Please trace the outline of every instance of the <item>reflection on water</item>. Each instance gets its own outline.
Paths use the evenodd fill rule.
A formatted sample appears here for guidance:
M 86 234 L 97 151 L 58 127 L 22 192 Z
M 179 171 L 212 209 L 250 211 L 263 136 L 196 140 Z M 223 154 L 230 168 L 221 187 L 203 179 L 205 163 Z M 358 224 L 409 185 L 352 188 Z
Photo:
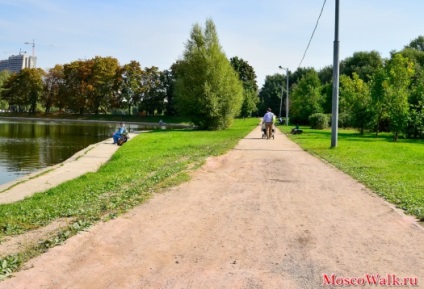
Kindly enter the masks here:
M 18 121 L 0 120 L 0 185 L 16 179 L 22 176 L 48 166 L 54 165 L 64 161 L 77 152 L 92 144 L 108 139 L 117 127 L 117 123 L 89 123 L 55 122 L 31 121 Z M 127 128 L 134 129 L 140 129 L 135 125 L 127 126 Z

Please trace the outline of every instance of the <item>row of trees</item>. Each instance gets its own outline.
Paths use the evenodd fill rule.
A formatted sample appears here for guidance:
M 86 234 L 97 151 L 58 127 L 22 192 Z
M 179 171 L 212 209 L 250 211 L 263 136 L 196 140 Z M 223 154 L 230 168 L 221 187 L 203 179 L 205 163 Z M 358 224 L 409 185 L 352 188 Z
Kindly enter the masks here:
M 0 76 L 0 95 L 3 108 L 7 107 L 17 111 L 27 111 L 33 113 L 40 109 L 48 113 L 54 110 L 81 114 L 90 113 L 98 114 L 122 110 L 131 115 L 134 111 L 148 115 L 160 114 L 173 115 L 178 114 L 188 116 L 194 124 L 205 129 L 222 129 L 230 126 L 233 118 L 237 116 L 248 116 L 257 110 L 256 106 L 258 102 L 256 76 L 252 67 L 245 61 L 237 57 L 227 59 L 220 45 L 214 22 L 208 19 L 204 28 L 198 24 L 194 25 L 184 53 L 184 57 L 173 64 L 169 70 L 159 71 L 157 67 L 143 68 L 137 60 L 121 66 L 116 58 L 98 56 L 88 60 L 79 60 L 63 65 L 57 65 L 47 71 L 40 69 L 24 69 L 19 73 L 10 75 L 4 72 Z
M 342 61 L 340 65 L 340 81 L 339 126 L 356 128 L 362 133 L 367 130 L 374 131 L 377 135 L 379 131 L 391 131 L 395 141 L 401 135 L 418 138 L 424 138 L 424 37 L 420 36 L 400 51 L 393 51 L 389 59 L 383 59 L 377 51 L 358 52 Z M 300 68 L 289 75 L 290 87 L 290 119 L 292 123 L 303 124 L 309 124 L 310 116 L 318 114 L 331 114 L 332 88 L 332 76 L 333 68 L 329 66 L 317 71 L 312 68 Z M 286 82 L 286 76 L 275 74 L 266 78 L 265 83 L 259 95 L 261 101 L 259 108 L 262 113 L 268 105 L 276 111 L 279 109 L 281 97 L 281 88 Z
M 15 110 L 34 112 L 38 109 L 43 109 L 47 114 L 53 109 L 83 114 L 92 113 L 108 112 L 114 109 L 124 109 L 130 112 L 132 107 L 136 107 L 150 114 L 163 112 L 166 108 L 164 100 L 167 90 L 167 71 L 162 72 L 156 67 L 142 69 L 138 62 L 132 61 L 128 64 L 120 66 L 118 60 L 112 57 L 98 57 L 88 60 L 79 60 L 63 65 L 57 65 L 47 71 L 37 68 L 26 68 L 15 74 L 2 73 L 2 86 L 1 97 L 3 104 Z

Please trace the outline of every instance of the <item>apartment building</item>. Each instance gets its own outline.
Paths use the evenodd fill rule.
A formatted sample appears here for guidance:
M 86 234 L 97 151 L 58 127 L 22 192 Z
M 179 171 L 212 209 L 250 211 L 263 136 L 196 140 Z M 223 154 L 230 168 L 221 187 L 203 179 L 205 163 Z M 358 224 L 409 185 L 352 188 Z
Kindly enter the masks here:
M 7 70 L 13 73 L 17 73 L 21 71 L 24 68 L 34 68 L 36 67 L 36 63 L 37 57 L 27 55 L 26 53 L 20 53 L 17 55 L 13 55 L 8 58 L 8 59 L 4 60 L 0 60 L 0 71 Z

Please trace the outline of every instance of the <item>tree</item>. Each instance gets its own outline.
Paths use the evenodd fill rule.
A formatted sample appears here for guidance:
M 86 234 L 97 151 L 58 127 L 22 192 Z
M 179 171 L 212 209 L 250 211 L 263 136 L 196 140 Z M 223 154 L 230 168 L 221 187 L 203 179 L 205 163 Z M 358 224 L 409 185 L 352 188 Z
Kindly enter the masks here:
M 6 81 L 9 77 L 10 75 L 9 71 L 5 70 L 1 71 L 0 72 L 0 109 L 4 110 L 8 108 L 7 106 L 7 102 L 6 101 L 2 99 L 2 91 L 4 90 L 3 86 Z
M 334 66 L 330 65 L 323 68 L 319 71 L 318 70 L 318 75 L 320 80 L 322 84 L 332 83 L 333 77 L 333 67 Z
M 64 83 L 63 65 L 56 65 L 56 66 L 48 70 L 44 79 L 43 84 L 43 92 L 40 98 L 41 105 L 45 108 L 45 113 L 49 113 L 52 106 L 56 104 L 60 111 L 64 106 L 61 96 L 61 91 L 63 91 L 62 87 Z
M 424 52 L 424 36 L 418 36 L 417 38 L 411 41 L 409 45 L 405 46 L 405 48 L 411 48 L 420 51 Z
M 380 54 L 376 51 L 369 52 L 355 52 L 352 57 L 349 57 L 342 61 L 340 65 L 340 70 L 341 74 L 344 74 L 352 78 L 353 73 L 357 73 L 358 77 L 366 82 L 369 82 L 371 78 L 375 71 L 383 66 L 383 60 Z
M 404 132 L 407 123 L 409 108 L 408 98 L 411 81 L 415 72 L 413 63 L 400 54 L 395 54 L 388 62 L 386 67 L 388 78 L 385 87 L 387 92 L 388 110 L 390 122 L 390 129 L 393 133 L 393 140 L 397 141 L 400 133 Z
M 112 57 L 103 57 L 97 56 L 91 60 L 91 76 L 88 81 L 91 87 L 90 92 L 91 92 L 88 99 L 88 105 L 91 110 L 97 115 L 101 109 L 106 110 L 109 106 L 112 98 L 113 90 L 116 74 L 119 68 L 119 63 L 117 59 Z
M 146 67 L 142 75 L 142 82 L 143 92 L 140 105 L 139 106 L 140 111 L 145 111 L 149 115 L 154 115 L 155 112 L 162 113 L 164 109 L 164 104 L 165 94 L 164 90 L 160 87 L 161 79 L 161 73 L 158 69 L 158 67 L 153 66 L 149 68 Z
M 293 86 L 297 84 L 307 73 L 312 71 L 316 74 L 316 70 L 315 69 L 311 67 L 307 67 L 305 68 L 299 67 L 297 70 L 292 73 L 290 73 L 290 79 L 289 77 L 290 85 L 291 86 Z
M 307 124 L 309 116 L 315 113 L 323 113 L 323 108 L 322 106 L 325 100 L 325 99 L 321 92 L 322 90 L 322 85 L 319 79 L 318 74 L 315 70 L 310 70 L 302 77 L 298 83 L 294 86 L 291 99 L 291 113 L 293 122 Z
M 207 19 L 204 31 L 198 23 L 193 26 L 190 37 L 186 44 L 183 58 L 177 68 L 176 91 L 176 98 L 179 110 L 181 114 L 190 118 L 192 122 L 200 128 L 209 130 L 226 129 L 232 124 L 234 117 L 239 114 L 243 98 L 243 87 L 229 61 L 222 50 L 216 30 L 215 25 L 211 19 Z
M 175 92 L 175 88 L 176 76 L 175 72 L 177 63 L 174 63 L 169 70 L 164 70 L 161 75 L 161 86 L 164 92 L 165 96 L 165 114 L 170 116 L 175 115 L 176 115 L 176 108 L 174 96 Z
M 382 67 L 375 72 L 372 76 L 370 82 L 371 103 L 373 122 L 375 129 L 376 136 L 378 136 L 382 122 L 388 118 L 388 113 L 387 93 L 386 89 L 388 76 L 384 68 Z
M 241 110 L 241 116 L 246 117 L 251 116 L 253 112 L 257 112 L 257 104 L 259 103 L 259 99 L 257 94 L 258 88 L 256 80 L 256 75 L 253 67 L 249 65 L 247 61 L 237 57 L 230 58 L 231 65 L 238 74 L 239 78 L 243 85 L 244 90 L 243 95 L 243 102 Z
M 89 97 L 93 90 L 93 86 L 91 81 L 93 61 L 91 60 L 81 61 L 83 60 L 78 60 L 64 65 L 64 74 L 65 84 L 66 88 L 64 93 L 67 98 L 67 107 L 74 111 L 78 111 L 82 115 L 88 107 L 89 101 Z
M 340 114 L 344 113 L 349 114 L 351 121 L 353 126 L 359 130 L 360 134 L 363 134 L 365 129 L 371 125 L 372 118 L 371 109 L 371 97 L 369 87 L 366 82 L 359 78 L 358 74 L 354 71 L 352 78 L 345 75 L 341 75 L 340 80 Z
M 266 76 L 264 84 L 259 93 L 259 97 L 260 101 L 259 106 L 259 112 L 261 116 L 266 113 L 267 108 L 271 108 L 272 111 L 275 112 L 279 111 L 283 89 L 283 85 L 285 85 L 285 77 L 281 74 L 275 74 L 273 75 L 268 75 Z
M 3 95 L 3 99 L 8 101 L 10 106 L 18 106 L 18 111 L 24 110 L 27 106 L 30 113 L 35 113 L 36 111 L 37 102 L 43 91 L 43 83 L 42 79 L 45 72 L 39 68 L 23 68 L 19 73 L 13 74 L 8 78 L 3 87 L 5 89 L 2 94 Z
M 117 72 L 115 79 L 115 85 L 114 92 L 112 100 L 112 108 L 120 108 L 126 106 L 129 116 L 131 113 L 132 107 L 137 105 L 140 101 L 142 96 L 142 83 L 143 71 L 139 62 L 133 60 L 121 67 Z

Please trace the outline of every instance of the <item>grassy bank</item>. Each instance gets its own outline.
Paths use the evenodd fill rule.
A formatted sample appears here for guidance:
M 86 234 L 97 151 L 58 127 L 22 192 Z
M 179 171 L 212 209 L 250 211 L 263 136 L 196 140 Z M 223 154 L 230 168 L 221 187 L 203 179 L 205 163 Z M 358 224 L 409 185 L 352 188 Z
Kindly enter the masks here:
M 403 139 L 393 143 L 391 134 L 381 134 L 377 137 L 373 134 L 360 135 L 354 130 L 339 130 L 337 148 L 331 150 L 331 130 L 318 130 L 304 129 L 304 133 L 300 135 L 290 135 L 291 139 L 297 143 L 305 150 L 327 161 L 343 171 L 349 174 L 389 201 L 410 214 L 417 216 L 420 220 L 424 222 L 424 141 Z M 282 128 L 288 132 L 289 128 Z
M 98 221 L 113 218 L 131 208 L 142 203 L 151 196 L 153 192 L 159 191 L 163 188 L 178 184 L 189 179 L 189 171 L 200 166 L 207 157 L 222 154 L 234 147 L 238 141 L 253 129 L 258 123 L 257 119 L 236 120 L 232 128 L 224 131 L 200 131 L 190 130 L 156 131 L 141 134 L 134 138 L 119 149 L 113 156 L 111 160 L 100 168 L 98 172 L 86 174 L 76 179 L 60 185 L 45 192 L 15 203 L 0 205 L 0 242 L 7 236 L 21 234 L 34 229 L 45 226 L 57 220 L 63 219 L 72 220 L 70 224 L 51 238 L 15 256 L 0 256 L 0 265 L 5 264 L 2 270 L 0 266 L 0 276 L 6 276 L 8 272 L 19 267 L 21 263 L 53 246 L 60 243 L 77 232 Z

